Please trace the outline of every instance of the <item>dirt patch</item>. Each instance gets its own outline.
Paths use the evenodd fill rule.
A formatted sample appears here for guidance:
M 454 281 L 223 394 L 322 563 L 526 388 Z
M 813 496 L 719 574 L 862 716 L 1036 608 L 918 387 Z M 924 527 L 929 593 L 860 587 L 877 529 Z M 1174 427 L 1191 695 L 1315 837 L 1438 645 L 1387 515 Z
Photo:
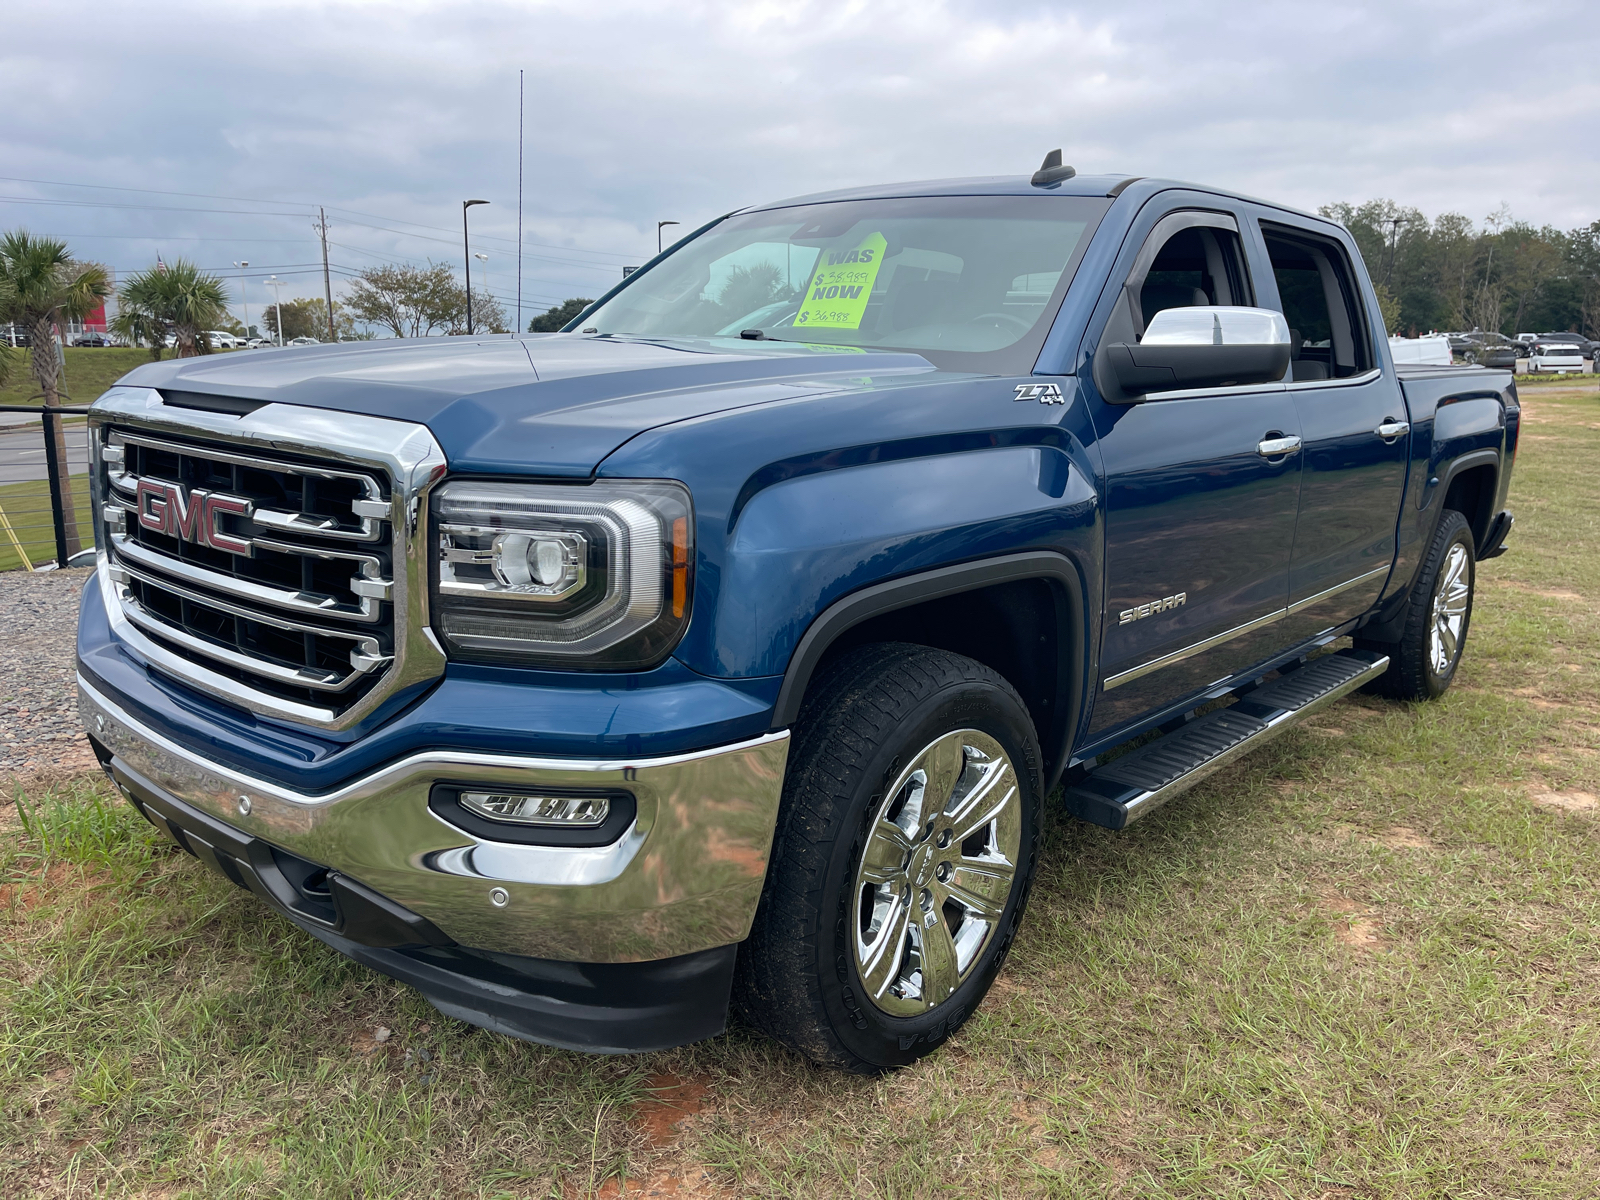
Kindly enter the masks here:
M 1497 580 L 1495 585 L 1526 594 L 1550 599 L 1572 601 L 1582 601 L 1586 599 L 1582 594 L 1568 589 L 1542 589 L 1522 582 L 1510 580 Z
M 1374 836 L 1372 840 L 1387 847 L 1395 849 L 1434 849 L 1436 844 L 1424 835 L 1409 827 L 1396 826 Z
M 384 1025 L 356 1030 L 351 1040 L 351 1050 L 359 1056 L 370 1056 L 381 1051 L 390 1051 L 394 1049 L 391 1030 Z
M 691 1165 L 676 1169 L 663 1168 L 653 1171 L 643 1178 L 630 1178 L 624 1182 L 616 1177 L 608 1178 L 591 1194 L 598 1200 L 614 1200 L 621 1197 L 675 1197 L 681 1200 L 726 1200 L 739 1194 L 725 1188 L 702 1169 Z
M 1520 688 L 1511 690 L 1509 694 L 1522 699 L 1533 707 L 1541 710 L 1548 711 L 1567 709 L 1574 706 L 1544 698 L 1537 688 Z
M 650 1075 L 645 1085 L 650 1094 L 633 1105 L 632 1124 L 643 1132 L 651 1149 L 660 1149 L 677 1142 L 687 1123 L 707 1108 L 709 1080 L 704 1076 L 679 1077 L 670 1073 Z
M 110 873 L 103 868 L 93 868 L 71 863 L 58 862 L 48 867 L 42 876 L 0 886 L 0 916 L 20 909 L 24 915 L 49 899 L 60 899 L 62 893 L 72 890 L 85 890 L 111 882 Z
M 1374 951 L 1387 949 L 1388 943 L 1383 934 L 1383 925 L 1376 914 L 1342 896 L 1331 894 L 1323 897 L 1318 906 L 1331 920 L 1335 938 L 1340 944 L 1357 950 Z
M 1593 813 L 1600 809 L 1600 798 L 1593 793 L 1573 790 L 1574 791 L 1537 791 L 1531 794 L 1531 798 L 1535 804 L 1545 808 L 1574 813 Z

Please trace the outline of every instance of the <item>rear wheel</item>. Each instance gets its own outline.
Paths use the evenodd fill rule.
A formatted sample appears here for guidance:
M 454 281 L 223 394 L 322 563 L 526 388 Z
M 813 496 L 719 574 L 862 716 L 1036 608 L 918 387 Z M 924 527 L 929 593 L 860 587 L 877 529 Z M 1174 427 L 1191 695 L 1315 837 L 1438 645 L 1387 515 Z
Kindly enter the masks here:
M 1419 700 L 1435 699 L 1447 690 L 1461 661 L 1470 622 L 1475 582 L 1475 540 L 1466 518 L 1456 510 L 1444 511 L 1420 573 L 1413 589 L 1401 638 L 1393 643 L 1355 638 L 1356 646 L 1389 654 L 1391 661 L 1388 671 L 1368 689 L 1393 698 Z
M 867 647 L 844 655 L 814 687 L 798 724 L 767 886 L 750 938 L 742 945 L 734 1001 L 746 1021 L 816 1061 L 864 1074 L 907 1064 L 935 1049 L 964 1022 L 985 995 L 1010 946 L 1027 899 L 1037 854 L 1040 817 L 1040 758 L 1032 722 L 1018 694 L 1001 676 L 971 659 L 922 647 L 892 644 Z

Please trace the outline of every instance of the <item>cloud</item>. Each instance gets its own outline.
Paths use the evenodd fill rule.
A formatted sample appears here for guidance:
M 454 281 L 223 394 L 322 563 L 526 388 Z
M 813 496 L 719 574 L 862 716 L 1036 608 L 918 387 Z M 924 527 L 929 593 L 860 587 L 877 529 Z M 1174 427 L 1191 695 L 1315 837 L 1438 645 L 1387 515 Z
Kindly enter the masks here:
M 912 178 L 1025 173 L 1058 144 L 1081 170 L 1165 176 L 1223 185 L 1302 207 L 1385 195 L 1433 214 L 1452 209 L 1478 220 L 1505 201 L 1519 218 L 1571 227 L 1599 218 L 1600 158 L 1588 133 L 1600 115 L 1595 24 L 1570 1 L 1469 13 L 1439 3 L 1194 5 L 1150 0 L 1105 7 L 997 2 L 577 3 L 331 3 L 101 5 L 63 41 L 57 17 L 38 8 L 9 11 L 0 62 L 0 172 L 13 177 L 254 198 L 227 202 L 0 182 L 0 196 L 147 204 L 143 209 L 0 203 L 0 224 L 69 233 L 75 248 L 126 271 L 180 251 L 206 265 L 270 264 L 303 295 L 320 292 L 320 251 L 308 227 L 316 204 L 329 205 L 336 267 L 346 271 L 395 257 L 460 261 L 459 200 L 490 198 L 472 217 L 494 291 L 515 297 L 517 68 L 527 71 L 525 238 L 524 309 L 602 290 L 653 251 L 656 220 L 680 219 L 679 233 L 736 206 L 852 184 Z M 1527 53 L 1533 26 L 1560 31 L 1560 57 L 1542 63 Z

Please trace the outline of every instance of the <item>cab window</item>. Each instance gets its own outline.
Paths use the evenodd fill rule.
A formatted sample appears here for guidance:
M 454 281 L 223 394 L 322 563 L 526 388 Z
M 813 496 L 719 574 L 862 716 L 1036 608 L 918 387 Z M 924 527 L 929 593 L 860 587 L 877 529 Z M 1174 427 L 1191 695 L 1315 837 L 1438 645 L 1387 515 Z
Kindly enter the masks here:
M 1343 378 L 1361 374 L 1373 368 L 1368 328 L 1348 255 L 1337 241 L 1262 222 L 1262 229 L 1285 317 L 1290 328 L 1292 380 L 1298 382 Z

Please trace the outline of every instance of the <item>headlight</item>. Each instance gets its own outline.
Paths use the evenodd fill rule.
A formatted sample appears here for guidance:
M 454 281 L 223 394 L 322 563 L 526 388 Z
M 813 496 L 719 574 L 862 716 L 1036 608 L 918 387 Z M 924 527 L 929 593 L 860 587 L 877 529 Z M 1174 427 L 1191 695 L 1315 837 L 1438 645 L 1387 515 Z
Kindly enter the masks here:
M 692 589 L 693 525 L 690 497 L 681 484 L 665 481 L 603 481 L 580 486 L 486 483 L 463 480 L 446 484 L 434 493 L 433 510 L 436 544 L 434 625 L 452 658 L 491 663 L 634 670 L 656 664 L 670 651 L 686 626 Z

